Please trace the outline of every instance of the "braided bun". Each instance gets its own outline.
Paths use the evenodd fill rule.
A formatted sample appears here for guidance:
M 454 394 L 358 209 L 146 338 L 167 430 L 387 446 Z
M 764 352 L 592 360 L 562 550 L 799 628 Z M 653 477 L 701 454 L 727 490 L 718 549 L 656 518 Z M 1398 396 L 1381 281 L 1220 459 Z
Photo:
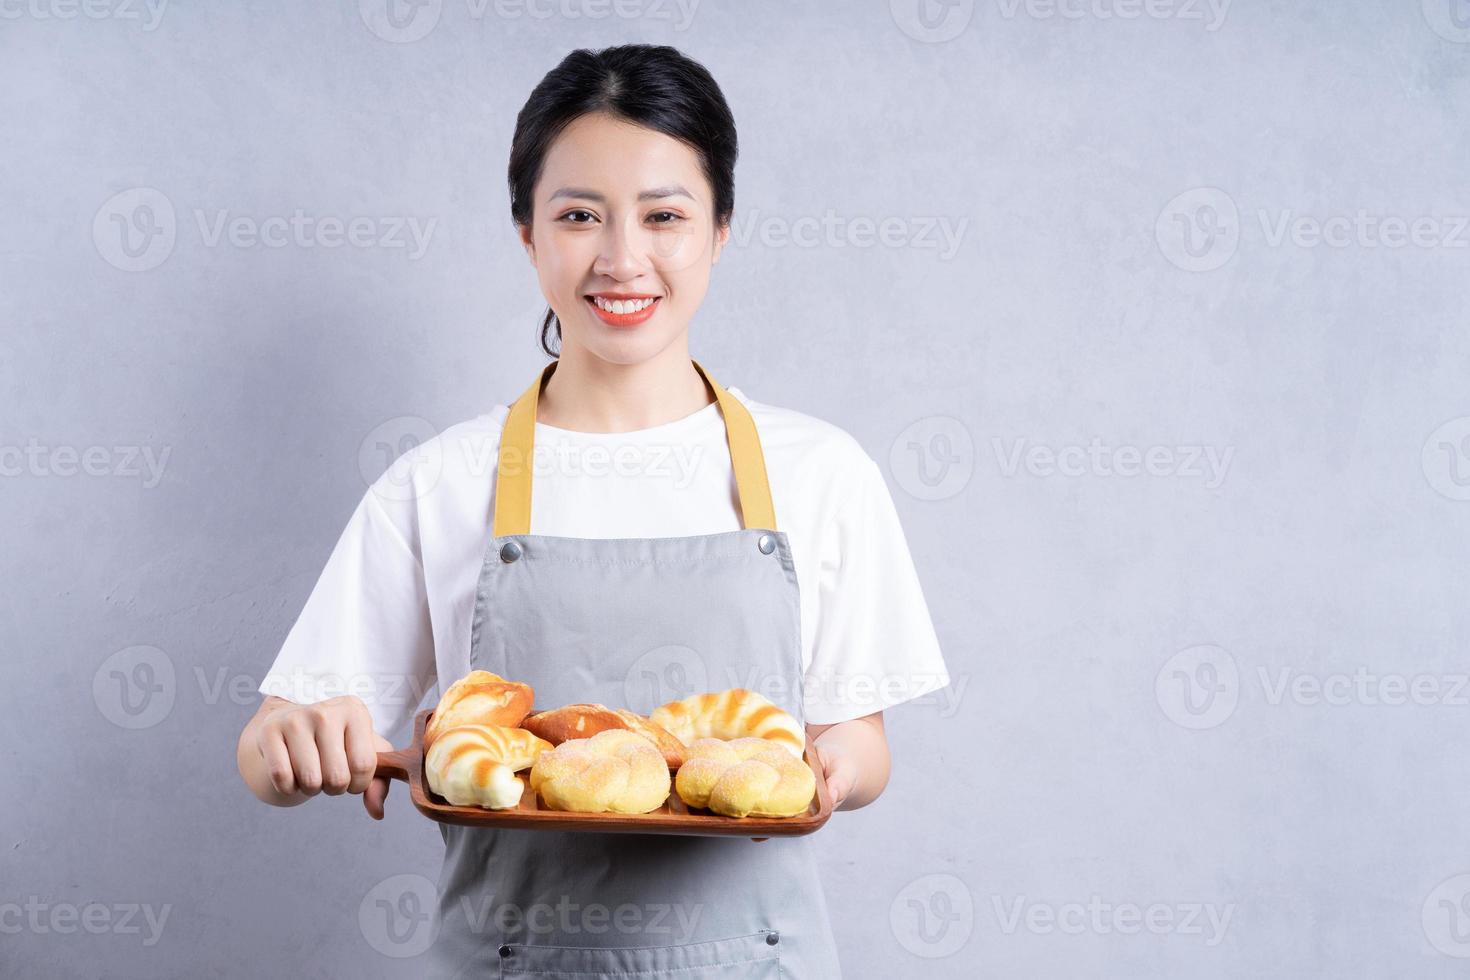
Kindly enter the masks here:
M 610 729 L 585 739 L 572 739 L 540 754 L 530 772 L 530 784 L 550 809 L 583 812 L 646 813 L 655 810 L 667 800 L 672 782 L 663 756 L 653 744 L 641 735 L 623 729 Z
M 488 725 L 461 725 L 445 732 L 426 753 L 424 766 L 429 788 L 453 805 L 476 805 L 493 809 L 516 807 L 521 798 L 525 785 L 514 773 L 532 766 L 539 756 L 553 746 L 523 729 Z
M 699 694 L 662 705 L 650 713 L 650 720 L 679 738 L 686 746 L 701 738 L 732 739 L 747 737 L 760 738 L 782 747 L 797 759 L 801 760 L 805 746 L 805 734 L 797 719 L 758 693 L 742 688 L 734 688 L 723 691 Z
M 728 741 L 712 738 L 699 738 L 689 748 L 688 757 L 676 775 L 675 788 L 680 798 L 689 806 L 706 808 L 725 816 L 790 817 L 807 811 L 816 789 L 815 775 L 809 766 L 769 740 L 757 737 L 743 737 Z

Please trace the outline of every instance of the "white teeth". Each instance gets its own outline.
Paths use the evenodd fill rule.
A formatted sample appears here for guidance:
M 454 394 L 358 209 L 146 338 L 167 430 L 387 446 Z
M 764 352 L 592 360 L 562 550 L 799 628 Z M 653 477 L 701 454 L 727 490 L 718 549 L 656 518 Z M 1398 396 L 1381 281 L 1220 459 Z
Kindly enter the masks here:
M 598 307 L 606 311 L 617 314 L 626 314 L 641 311 L 654 302 L 657 297 L 626 301 L 622 300 L 610 301 L 602 297 L 593 297 L 594 301 Z

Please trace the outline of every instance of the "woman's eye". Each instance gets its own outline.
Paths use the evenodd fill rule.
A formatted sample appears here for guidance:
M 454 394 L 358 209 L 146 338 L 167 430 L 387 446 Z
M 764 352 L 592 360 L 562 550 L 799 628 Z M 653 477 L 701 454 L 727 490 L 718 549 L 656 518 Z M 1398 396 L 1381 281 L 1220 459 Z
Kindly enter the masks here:
M 578 224 L 590 223 L 596 220 L 596 216 L 584 209 L 574 209 L 563 214 L 560 220 L 571 223 Z M 663 211 L 650 214 L 650 220 L 657 225 L 666 225 L 685 220 L 682 216 L 676 213 L 667 211 Z

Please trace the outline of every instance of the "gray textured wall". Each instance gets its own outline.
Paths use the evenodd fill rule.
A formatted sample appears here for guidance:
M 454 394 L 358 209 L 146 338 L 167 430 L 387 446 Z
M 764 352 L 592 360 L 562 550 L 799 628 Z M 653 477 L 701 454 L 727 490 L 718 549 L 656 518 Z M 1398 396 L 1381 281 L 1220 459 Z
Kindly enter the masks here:
M 858 977 L 1460 977 L 1470 954 L 1465 533 L 1470 528 L 1469 235 L 1470 6 L 1459 0 L 1304 5 L 1264 0 L 997 0 L 952 4 L 626 4 L 570 0 L 537 18 L 520 5 L 433 0 L 394 19 L 377 3 L 167 5 L 111 0 L 5 0 L 0 9 L 0 411 L 6 791 L 0 795 L 0 972 L 9 977 L 416 977 L 374 910 L 437 875 L 441 839 L 396 789 L 380 825 L 350 796 L 278 812 L 255 803 L 236 776 L 232 751 L 255 689 L 379 460 L 375 440 L 445 427 L 519 391 L 536 365 L 537 286 L 509 224 L 503 170 L 515 113 L 534 82 L 570 48 L 639 40 L 674 43 L 706 63 L 726 90 L 741 130 L 736 235 L 696 325 L 692 348 L 726 385 L 836 421 L 884 462 L 956 683 L 945 695 L 889 713 L 896 774 L 878 805 L 838 817 L 817 837 L 846 966 Z M 297 210 L 314 221 L 366 218 L 353 245 L 289 228 Z

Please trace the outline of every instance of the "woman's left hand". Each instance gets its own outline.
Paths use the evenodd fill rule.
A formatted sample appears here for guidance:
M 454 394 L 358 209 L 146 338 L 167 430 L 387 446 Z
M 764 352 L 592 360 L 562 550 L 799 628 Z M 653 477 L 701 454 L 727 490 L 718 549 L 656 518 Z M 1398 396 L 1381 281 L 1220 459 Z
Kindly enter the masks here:
M 843 801 L 851 794 L 857 782 L 859 772 L 857 760 L 839 748 L 827 745 L 815 744 L 816 752 L 824 770 L 824 779 L 831 797 L 833 810 L 838 809 Z

